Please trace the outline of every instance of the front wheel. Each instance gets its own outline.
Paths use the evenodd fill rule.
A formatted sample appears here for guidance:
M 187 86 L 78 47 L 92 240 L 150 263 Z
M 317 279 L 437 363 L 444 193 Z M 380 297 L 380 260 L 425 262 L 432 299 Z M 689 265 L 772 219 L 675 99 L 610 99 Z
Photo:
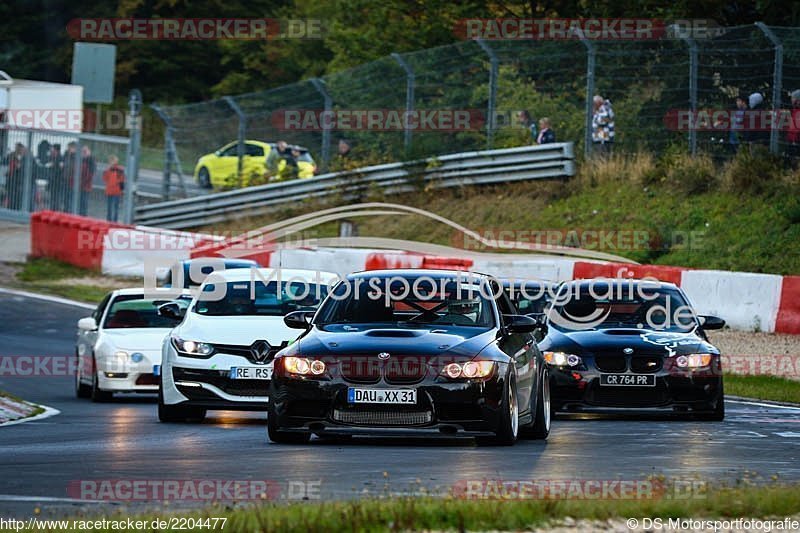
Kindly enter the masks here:
M 267 431 L 269 440 L 275 443 L 282 444 L 305 444 L 309 442 L 311 434 L 306 432 L 295 432 L 285 431 L 280 428 L 277 421 L 277 415 L 274 414 L 271 407 L 268 412 L 267 427 Z
M 80 399 L 86 399 L 91 397 L 91 387 L 87 385 L 82 383 L 81 378 L 82 378 L 81 357 L 76 353 L 77 364 L 76 365 L 76 382 L 75 386 L 76 392 L 76 397 Z
M 501 405 L 500 423 L 497 431 L 494 437 L 482 437 L 477 440 L 480 445 L 492 445 L 511 446 L 515 444 L 518 438 L 519 428 L 519 414 L 516 384 L 513 375 L 510 374 L 506 380 L 506 384 L 503 401 Z
M 550 380 L 549 371 L 545 368 L 542 372 L 540 387 L 538 389 L 536 407 L 532 424 L 524 430 L 525 436 L 533 439 L 542 440 L 547 438 L 550 431 L 552 410 L 551 405 Z
M 198 177 L 199 185 L 204 188 L 212 188 L 209 170 L 205 167 L 203 167 L 199 170 Z
M 206 415 L 206 410 L 201 408 L 186 407 L 177 405 L 168 405 L 164 403 L 162 387 L 159 387 L 158 398 L 158 413 L 159 421 L 167 423 L 195 421 L 193 422 L 202 422 Z
M 113 399 L 113 393 L 108 391 L 101 390 L 99 387 L 99 372 L 97 368 L 96 360 L 93 357 L 92 366 L 92 384 L 90 390 L 90 397 L 93 402 L 107 402 Z

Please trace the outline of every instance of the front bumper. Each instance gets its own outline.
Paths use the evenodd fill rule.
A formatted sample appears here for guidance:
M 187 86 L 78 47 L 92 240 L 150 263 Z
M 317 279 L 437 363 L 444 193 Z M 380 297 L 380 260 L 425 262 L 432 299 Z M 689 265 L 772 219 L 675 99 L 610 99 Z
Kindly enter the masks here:
M 504 386 L 503 379 L 496 376 L 487 380 L 461 381 L 448 381 L 441 378 L 430 378 L 414 384 L 400 385 L 390 384 L 382 380 L 376 383 L 362 384 L 337 380 L 323 380 L 277 377 L 273 379 L 271 398 L 273 403 L 270 412 L 280 429 L 328 434 L 407 435 L 452 435 L 477 436 L 494 434 L 499 426 Z M 347 391 L 350 387 L 374 389 L 404 389 L 413 388 L 417 390 L 417 401 L 415 405 L 353 404 L 347 403 Z
M 167 348 L 161 372 L 162 399 L 166 405 L 178 405 L 200 407 L 208 409 L 231 410 L 264 411 L 268 409 L 270 380 L 232 380 L 228 377 L 231 367 L 254 366 L 254 364 L 239 356 L 220 353 L 208 359 L 193 358 L 180 356 L 170 344 Z M 264 367 L 269 367 L 273 363 L 269 363 Z
M 712 372 L 681 372 L 662 370 L 653 374 L 655 378 L 655 386 L 609 386 L 600 384 L 601 372 L 595 369 L 585 370 L 576 370 L 550 367 L 552 403 L 555 411 L 583 411 L 616 412 L 628 410 L 660 412 L 712 412 L 723 399 L 722 375 Z M 620 374 L 640 375 L 628 371 Z
M 133 352 L 143 355 L 140 361 L 134 362 L 127 357 L 121 358 L 116 356 L 98 357 L 97 362 L 98 386 L 102 391 L 117 392 L 157 393 L 158 389 L 158 378 L 154 374 L 154 366 L 161 363 L 161 354 L 156 351 Z

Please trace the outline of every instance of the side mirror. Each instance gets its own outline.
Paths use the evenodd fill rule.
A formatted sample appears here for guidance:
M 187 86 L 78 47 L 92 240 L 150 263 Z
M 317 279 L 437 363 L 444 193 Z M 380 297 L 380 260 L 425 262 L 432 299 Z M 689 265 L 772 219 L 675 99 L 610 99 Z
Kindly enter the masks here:
M 284 316 L 283 321 L 289 328 L 296 329 L 308 330 L 310 326 L 309 320 L 312 315 L 313 317 L 313 312 L 305 311 L 294 311 Z
M 536 321 L 537 327 L 533 331 L 533 336 L 536 342 L 540 342 L 544 339 L 548 332 L 547 317 L 546 313 L 531 313 L 526 315 Z
M 699 315 L 698 318 L 700 322 L 702 328 L 706 330 L 715 330 L 722 329 L 726 324 L 725 320 L 720 318 L 716 316 L 706 315 Z
M 77 326 L 80 330 L 87 331 L 94 331 L 98 329 L 98 325 L 93 317 L 84 317 L 77 322 Z
M 525 315 L 504 315 L 503 319 L 506 329 L 510 333 L 528 333 L 532 332 L 540 326 L 535 319 Z
M 182 320 L 185 315 L 186 309 L 177 303 L 175 302 L 170 302 L 161 305 L 157 308 L 157 312 L 160 316 L 172 319 L 178 321 Z

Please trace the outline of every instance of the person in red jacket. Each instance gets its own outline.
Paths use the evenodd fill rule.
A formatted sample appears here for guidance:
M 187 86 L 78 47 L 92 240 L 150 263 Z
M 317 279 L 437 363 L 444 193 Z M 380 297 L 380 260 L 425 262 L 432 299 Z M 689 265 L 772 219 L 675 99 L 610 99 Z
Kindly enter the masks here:
M 117 156 L 111 155 L 108 160 L 109 165 L 103 174 L 102 178 L 105 184 L 105 193 L 107 200 L 107 221 L 117 222 L 120 200 L 124 187 L 125 179 L 124 168 L 119 165 Z

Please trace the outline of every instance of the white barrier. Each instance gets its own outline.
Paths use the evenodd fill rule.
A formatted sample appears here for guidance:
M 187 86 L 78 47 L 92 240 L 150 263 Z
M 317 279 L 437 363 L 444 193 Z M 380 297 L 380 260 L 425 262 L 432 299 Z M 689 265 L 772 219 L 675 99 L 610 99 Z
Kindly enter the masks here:
M 779 307 L 783 276 L 776 275 L 706 270 L 687 270 L 682 273 L 681 286 L 694 305 L 698 313 L 718 316 L 724 319 L 731 328 L 741 330 L 774 332 Z

